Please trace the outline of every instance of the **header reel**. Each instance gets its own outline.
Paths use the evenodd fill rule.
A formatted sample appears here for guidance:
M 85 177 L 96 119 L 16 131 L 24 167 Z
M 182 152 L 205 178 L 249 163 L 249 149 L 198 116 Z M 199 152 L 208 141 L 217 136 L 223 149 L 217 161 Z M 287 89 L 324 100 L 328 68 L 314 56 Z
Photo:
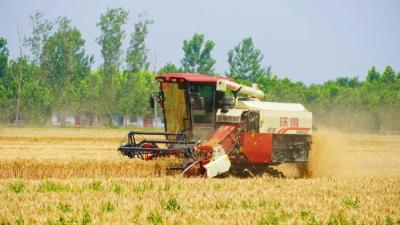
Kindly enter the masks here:
M 170 170 L 183 170 L 182 175 L 185 176 L 203 176 L 205 173 L 204 165 L 209 162 L 211 155 L 212 147 L 206 146 L 202 146 L 200 141 L 189 141 L 187 132 L 181 133 L 157 132 L 144 132 L 132 131 L 128 133 L 128 142 L 121 145 L 118 149 L 120 154 L 129 158 L 135 158 L 143 160 L 153 160 L 157 158 L 167 158 L 172 156 L 177 158 L 181 158 L 183 162 L 181 167 L 169 167 Z M 137 135 L 144 135 L 146 138 L 137 142 Z

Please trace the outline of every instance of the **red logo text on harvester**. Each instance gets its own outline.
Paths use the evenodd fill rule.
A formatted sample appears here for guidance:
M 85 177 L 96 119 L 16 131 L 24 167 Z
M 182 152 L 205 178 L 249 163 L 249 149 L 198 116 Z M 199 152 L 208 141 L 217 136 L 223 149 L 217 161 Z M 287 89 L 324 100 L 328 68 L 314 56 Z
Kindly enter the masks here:
M 280 117 L 280 127 L 285 128 L 285 127 L 287 128 L 291 127 L 292 128 L 298 128 L 299 126 L 299 118 L 297 117 L 290 117 L 292 118 L 286 117 Z

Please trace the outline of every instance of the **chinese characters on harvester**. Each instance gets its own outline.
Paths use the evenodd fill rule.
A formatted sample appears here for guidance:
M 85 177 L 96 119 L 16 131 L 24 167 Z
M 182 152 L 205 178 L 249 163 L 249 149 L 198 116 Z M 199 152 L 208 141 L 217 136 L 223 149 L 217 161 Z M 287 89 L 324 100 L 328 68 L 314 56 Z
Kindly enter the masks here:
M 299 118 L 295 117 L 290 118 L 288 117 L 280 117 L 280 127 L 284 128 L 284 127 L 288 128 L 289 127 L 294 128 L 298 128 L 299 126 Z

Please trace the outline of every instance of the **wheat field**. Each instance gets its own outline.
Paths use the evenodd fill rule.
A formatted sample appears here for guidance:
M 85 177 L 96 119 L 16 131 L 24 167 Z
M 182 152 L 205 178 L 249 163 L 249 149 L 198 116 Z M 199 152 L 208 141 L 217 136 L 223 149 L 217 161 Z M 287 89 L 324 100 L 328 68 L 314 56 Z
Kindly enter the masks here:
M 125 141 L 127 130 L 121 129 L 41 128 L 10 128 L 2 127 L 0 133 L 0 224 L 400 224 L 400 135 L 345 134 L 335 131 L 323 130 L 313 135 L 313 149 L 310 156 L 309 177 L 299 179 L 293 165 L 282 164 L 276 168 L 284 172 L 287 178 L 274 178 L 267 175 L 248 178 L 229 177 L 221 179 L 185 178 L 167 174 L 166 167 L 169 160 L 161 160 L 148 162 L 123 158 L 117 152 L 118 145 Z

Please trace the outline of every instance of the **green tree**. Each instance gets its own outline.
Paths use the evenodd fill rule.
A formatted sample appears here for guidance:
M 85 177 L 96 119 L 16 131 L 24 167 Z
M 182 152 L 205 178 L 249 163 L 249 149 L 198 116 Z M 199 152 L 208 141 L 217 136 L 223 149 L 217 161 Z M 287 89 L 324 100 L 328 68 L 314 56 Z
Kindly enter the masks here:
M 7 47 L 6 48 L 7 42 L 8 41 L 4 38 L 0 37 L 0 80 L 5 74 L 8 63 L 9 51 Z
M 217 61 L 211 57 L 211 52 L 216 44 L 212 41 L 208 40 L 206 42 L 203 34 L 194 34 L 191 40 L 184 40 L 183 45 L 184 57 L 181 61 L 182 66 L 184 72 L 195 73 L 213 74 L 214 72 L 213 66 Z
M 22 82 L 20 93 L 21 97 L 21 104 L 22 110 L 29 108 L 26 104 L 28 102 L 36 104 L 36 106 L 30 108 L 30 112 L 23 115 L 24 122 L 45 123 L 44 122 L 51 117 L 51 107 L 49 95 L 49 86 L 43 83 L 44 74 L 40 65 L 44 45 L 53 30 L 54 24 L 52 21 L 45 19 L 45 13 L 37 11 L 32 15 L 30 16 L 32 28 L 32 32 L 31 36 L 25 37 L 23 45 L 31 51 L 31 60 L 33 64 L 29 65 L 30 70 L 26 71 L 22 68 L 20 72 L 25 71 L 21 74 L 16 74 L 16 76 L 22 76 L 21 82 Z M 17 65 L 24 67 L 25 64 L 23 60 L 19 60 Z M 25 96 L 24 92 L 31 90 L 32 96 Z M 26 85 L 23 83 L 31 83 L 30 85 Z M 13 74 L 16 71 L 14 67 Z M 41 88 L 36 88 L 41 85 Z
M 368 72 L 367 78 L 367 82 L 364 83 L 360 89 L 363 103 L 366 107 L 367 112 L 371 115 L 372 127 L 374 131 L 400 129 L 400 121 L 398 116 L 392 116 L 397 114 L 400 108 L 399 102 L 400 98 L 399 90 L 400 87 L 396 78 L 396 74 L 390 66 L 387 66 L 381 74 L 376 69 L 374 65 Z
M 44 72 L 46 85 L 50 88 L 50 94 L 54 97 L 52 107 L 53 110 L 57 110 L 61 118 L 61 126 L 65 126 L 65 119 L 66 113 L 75 111 L 80 101 L 80 82 L 89 74 L 92 61 L 92 57 L 86 56 L 84 49 L 85 40 L 82 37 L 80 31 L 76 28 L 71 27 L 70 20 L 64 17 L 58 19 L 58 30 L 46 40 L 41 59 L 41 66 Z
M 24 39 L 24 46 L 29 48 L 33 56 L 33 61 L 34 63 L 39 64 L 40 60 L 40 56 L 41 56 L 44 43 L 47 39 L 49 36 L 54 24 L 50 21 L 44 18 L 45 14 L 37 10 L 35 14 L 30 16 L 30 17 L 32 24 L 32 36 Z
M 249 37 L 244 39 L 237 45 L 233 49 L 228 52 L 228 62 L 230 66 L 228 75 L 236 78 L 245 79 L 249 79 L 254 82 L 259 77 L 266 75 L 271 75 L 270 67 L 266 69 L 262 67 L 261 63 L 263 59 L 263 55 L 260 50 L 255 48 L 251 37 Z
M 4 112 L 6 111 L 7 101 L 7 90 L 4 83 L 5 83 L 6 73 L 8 65 L 9 50 L 8 49 L 6 45 L 7 45 L 7 40 L 4 38 L 0 37 L 0 111 Z M 7 120 L 7 115 L 4 113 L 0 113 L 0 121 L 4 121 Z
M 127 52 L 126 60 L 127 66 L 129 71 L 135 73 L 141 70 L 147 70 L 149 66 L 148 59 L 148 50 L 145 44 L 145 40 L 148 33 L 148 26 L 154 22 L 146 18 L 144 14 L 140 14 L 138 22 L 134 24 L 134 31 L 131 36 L 130 44 L 129 48 Z
M 372 66 L 370 70 L 368 72 L 367 77 L 367 81 L 372 82 L 377 82 L 379 81 L 381 76 L 379 72 L 377 71 L 375 66 Z
M 366 107 L 366 109 L 371 116 L 371 124 L 373 131 L 377 131 L 381 130 L 382 123 L 381 110 L 382 110 L 384 105 L 383 98 L 383 91 L 385 87 L 382 84 L 379 80 L 373 80 L 369 82 L 367 82 L 363 85 L 361 90 L 362 100 L 363 103 Z
M 111 126 L 111 118 L 115 110 L 115 99 L 117 87 L 115 83 L 116 76 L 118 76 L 121 59 L 122 52 L 121 47 L 125 36 L 125 32 L 122 28 L 123 25 L 126 24 L 128 17 L 128 11 L 121 8 L 117 8 L 113 9 L 109 9 L 106 13 L 101 15 L 100 21 L 97 25 L 100 29 L 102 33 L 98 39 L 97 38 L 98 43 L 101 47 L 101 52 L 104 60 L 103 65 L 103 103 L 105 112 L 110 118 L 109 122 Z
M 339 86 L 344 87 L 348 87 L 355 88 L 361 85 L 361 83 L 358 79 L 358 77 L 338 77 L 336 80 L 336 82 Z
M 119 101 L 119 111 L 122 115 L 129 116 L 134 116 L 143 115 L 147 114 L 149 107 L 149 98 L 154 90 L 155 85 L 154 84 L 154 74 L 146 70 L 142 70 L 137 73 L 133 75 L 126 72 L 121 78 L 120 85 L 121 83 L 121 88 L 118 95 Z
M 170 63 L 168 63 L 161 68 L 158 72 L 159 75 L 170 73 L 181 73 L 182 71 L 182 69 L 177 67 L 175 64 L 168 62 Z
M 28 123 L 43 124 L 48 117 L 47 112 L 47 107 L 49 107 L 48 95 L 48 87 L 39 84 L 38 79 L 40 68 L 34 64 L 29 62 L 26 57 L 20 57 L 15 60 L 11 60 L 7 76 L 6 86 L 8 93 L 8 99 L 7 106 L 5 111 L 8 115 L 9 121 L 14 121 L 16 117 L 16 108 L 18 103 L 18 119 Z
M 89 75 L 83 80 L 81 80 L 81 87 L 82 93 L 81 97 L 82 101 L 81 109 L 82 113 L 86 114 L 90 118 L 89 124 L 95 126 L 99 126 L 99 117 L 102 112 L 102 94 L 103 83 L 102 85 L 103 72 L 102 68 L 98 68 L 97 70 L 91 71 Z
M 393 84 L 396 80 L 396 75 L 395 71 L 391 68 L 393 67 L 387 66 L 384 70 L 382 74 L 382 82 L 386 83 L 390 83 Z

